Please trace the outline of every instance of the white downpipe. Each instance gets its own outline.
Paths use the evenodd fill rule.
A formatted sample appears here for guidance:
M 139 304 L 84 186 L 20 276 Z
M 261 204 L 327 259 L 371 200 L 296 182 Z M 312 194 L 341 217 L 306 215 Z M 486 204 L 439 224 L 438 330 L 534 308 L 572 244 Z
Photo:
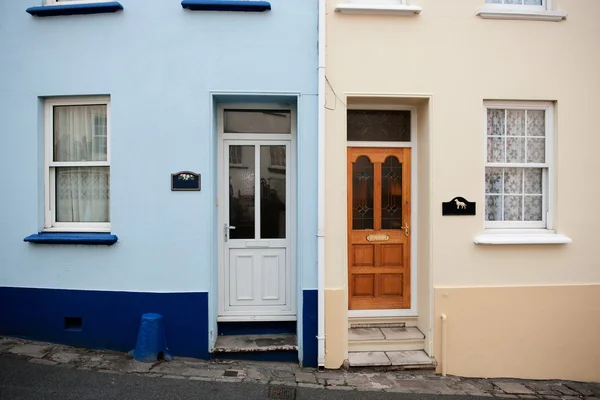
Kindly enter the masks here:
M 317 91 L 318 95 L 318 136 L 318 225 L 317 229 L 318 251 L 318 333 L 317 337 L 318 341 L 318 368 L 324 367 L 325 361 L 325 295 L 324 291 L 325 285 L 325 174 L 325 54 L 326 46 L 325 39 L 326 9 L 326 0 L 318 0 L 318 87 Z
M 447 336 L 447 317 L 445 314 L 441 314 L 441 336 L 442 334 L 441 350 L 442 376 L 446 376 L 447 366 L 447 340 L 446 342 Z

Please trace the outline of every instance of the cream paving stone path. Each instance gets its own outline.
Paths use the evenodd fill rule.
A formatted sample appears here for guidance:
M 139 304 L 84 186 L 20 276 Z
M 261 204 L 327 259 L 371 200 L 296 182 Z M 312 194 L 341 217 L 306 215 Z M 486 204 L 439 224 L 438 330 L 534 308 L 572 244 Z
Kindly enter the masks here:
M 381 371 L 367 368 L 344 370 L 329 370 L 320 372 L 313 368 L 302 368 L 295 364 L 240 361 L 229 361 L 216 360 L 210 361 L 178 357 L 169 362 L 141 363 L 135 361 L 125 353 L 92 350 L 6 337 L 0 337 L 0 357 L 22 357 L 33 363 L 59 368 L 69 368 L 96 371 L 100 373 L 135 374 L 153 378 L 232 382 L 251 382 L 294 387 L 320 388 L 328 390 L 382 391 L 404 393 L 452 395 L 467 395 L 487 397 L 533 399 L 577 399 L 600 400 L 600 383 L 590 383 L 554 380 L 550 381 L 534 381 L 514 379 L 476 379 L 451 376 L 443 377 L 433 373 Z

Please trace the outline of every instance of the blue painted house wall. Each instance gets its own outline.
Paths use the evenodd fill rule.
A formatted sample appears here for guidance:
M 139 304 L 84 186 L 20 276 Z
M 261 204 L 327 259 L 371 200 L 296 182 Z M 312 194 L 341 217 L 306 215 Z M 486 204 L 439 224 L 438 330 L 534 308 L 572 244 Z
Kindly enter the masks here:
M 0 245 L 0 333 L 86 346 L 127 350 L 133 348 L 141 313 L 158 312 L 164 315 L 169 346 L 175 355 L 209 357 L 209 331 L 216 329 L 216 216 L 216 150 L 215 105 L 220 101 L 294 102 L 298 112 L 297 253 L 297 300 L 300 359 L 306 365 L 316 365 L 316 308 L 317 60 L 317 0 L 271 0 L 272 10 L 258 13 L 188 11 L 177 1 L 151 0 L 122 0 L 123 11 L 105 14 L 34 17 L 25 12 L 26 8 L 41 5 L 41 0 L 14 1 L 0 0 L 0 177 L 2 183 Z M 112 246 L 23 243 L 24 237 L 42 230 L 44 221 L 43 99 L 47 96 L 110 95 L 111 128 L 111 231 L 120 239 Z M 170 192 L 170 173 L 187 169 L 202 174 L 201 192 Z M 64 331 L 63 317 L 83 317 L 81 332 Z

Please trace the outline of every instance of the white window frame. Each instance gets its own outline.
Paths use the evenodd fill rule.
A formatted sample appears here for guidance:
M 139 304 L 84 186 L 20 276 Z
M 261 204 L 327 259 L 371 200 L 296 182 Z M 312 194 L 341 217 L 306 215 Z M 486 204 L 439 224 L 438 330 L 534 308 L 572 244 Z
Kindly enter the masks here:
M 525 231 L 533 233 L 553 232 L 554 186 L 554 108 L 553 102 L 509 101 L 485 101 L 483 109 L 484 123 L 484 161 L 485 159 L 483 192 L 484 204 L 483 221 L 486 232 L 507 233 L 524 233 Z M 545 111 L 545 163 L 493 163 L 487 161 L 487 114 L 489 109 L 516 110 L 540 110 Z M 543 221 L 486 221 L 485 206 L 486 202 L 485 167 L 508 168 L 543 168 L 542 187 L 542 213 Z M 506 119 L 508 113 L 504 113 Z
M 72 1 L 68 0 L 45 0 L 44 6 L 48 6 L 69 5 L 83 4 L 96 3 L 108 2 L 112 0 L 76 0 Z
M 44 111 L 44 206 L 45 213 L 44 220 L 44 231 L 69 232 L 110 232 L 110 222 L 56 222 L 56 184 L 55 167 L 62 167 L 74 166 L 83 167 L 109 167 L 110 171 L 110 161 L 111 157 L 110 144 L 110 101 L 109 97 L 103 96 L 87 96 L 85 97 L 75 97 L 49 98 L 45 100 Z M 53 110 L 55 106 L 80 106 L 84 105 L 105 105 L 107 112 L 107 119 L 106 123 L 107 133 L 107 161 L 101 161 L 69 162 L 59 162 L 53 161 L 54 133 L 54 115 Z
M 557 22 L 567 18 L 567 13 L 562 11 L 554 10 L 554 0 L 542 0 L 542 6 L 534 5 L 504 4 L 495 4 L 485 3 L 485 0 L 482 0 L 484 4 L 477 10 L 476 15 L 485 19 L 504 19 L 523 20 L 546 21 L 552 21 Z
M 488 3 L 484 0 L 484 4 L 486 8 L 503 10 L 516 10 L 521 11 L 525 10 L 536 11 L 541 11 L 552 10 L 552 0 L 542 0 L 542 5 L 530 5 L 508 4 L 496 4 Z
M 410 5 L 408 0 L 339 0 L 335 7 L 335 11 L 344 14 L 388 15 L 411 16 L 419 14 L 422 10 L 421 6 Z

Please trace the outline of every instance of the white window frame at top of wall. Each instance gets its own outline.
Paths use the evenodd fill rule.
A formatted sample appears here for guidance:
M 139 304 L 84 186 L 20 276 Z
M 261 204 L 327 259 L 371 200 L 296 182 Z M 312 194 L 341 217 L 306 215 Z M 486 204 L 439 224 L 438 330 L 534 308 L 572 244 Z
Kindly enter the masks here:
M 485 0 L 482 0 L 483 4 L 477 11 L 476 15 L 485 19 L 505 19 L 524 20 L 547 21 L 552 21 L 556 22 L 567 18 L 567 13 L 562 11 L 558 11 L 554 9 L 554 0 L 542 0 L 542 6 L 532 5 L 504 4 L 495 4 L 485 3 Z
M 484 153 L 485 167 L 512 168 L 518 168 L 526 166 L 546 168 L 542 180 L 543 221 L 485 221 L 485 210 L 483 216 L 483 221 L 486 232 L 521 234 L 525 232 L 536 233 L 553 233 L 553 219 L 555 190 L 554 185 L 554 108 L 553 102 L 511 101 L 485 101 L 483 109 L 484 123 Z M 491 163 L 487 161 L 487 113 L 489 109 L 518 110 L 545 110 L 545 162 L 537 164 L 503 163 Z M 484 209 L 486 200 L 485 185 L 484 179 Z
M 367 15 L 371 14 L 409 16 L 418 15 L 423 9 L 419 6 L 409 4 L 409 0 L 337 0 L 335 8 L 335 11 L 344 14 L 363 14 Z
M 496 4 L 488 3 L 483 0 L 485 8 L 504 10 L 509 10 L 522 11 L 526 10 L 535 11 L 541 11 L 552 10 L 552 0 L 542 0 L 542 5 L 530 5 L 508 4 Z
M 61 166 L 69 166 L 73 164 L 77 164 L 77 166 L 91 166 L 110 167 L 111 154 L 110 145 L 111 130 L 110 111 L 110 98 L 106 96 L 87 96 L 83 97 L 66 97 L 46 98 L 44 106 L 44 219 L 44 231 L 53 232 L 110 232 L 111 227 L 110 222 L 56 222 L 56 200 L 55 198 L 56 190 L 54 168 Z M 107 118 L 106 124 L 107 134 L 107 161 L 73 162 L 53 162 L 54 130 L 54 115 L 53 110 L 55 106 L 84 106 L 87 105 L 106 105 Z

